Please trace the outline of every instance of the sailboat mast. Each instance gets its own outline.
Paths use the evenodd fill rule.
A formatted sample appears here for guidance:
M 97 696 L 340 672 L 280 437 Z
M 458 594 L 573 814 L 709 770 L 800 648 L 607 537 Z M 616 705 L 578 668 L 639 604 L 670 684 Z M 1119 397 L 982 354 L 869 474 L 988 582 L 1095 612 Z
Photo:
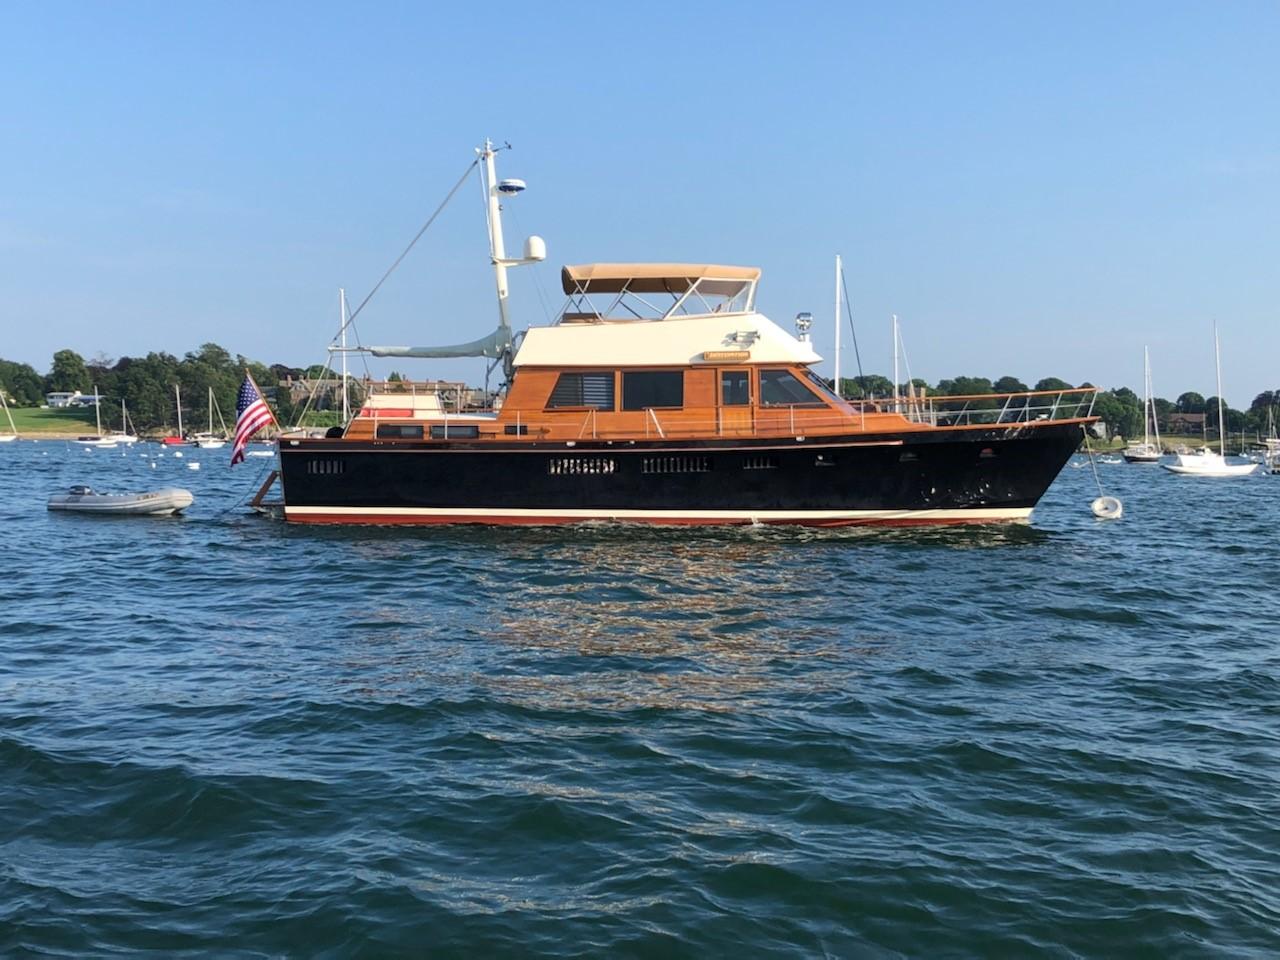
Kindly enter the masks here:
M 1148 347 L 1144 346 L 1144 447 L 1149 448 L 1150 444 L 1149 422 L 1152 410 L 1151 379 Z
M 841 258 L 838 253 L 835 258 L 835 307 L 834 316 L 835 330 L 834 353 L 834 385 L 836 396 L 842 396 L 841 391 L 841 278 L 842 267 Z
M 177 412 L 178 436 L 180 439 L 183 435 L 183 429 L 181 413 L 181 408 L 180 387 L 176 382 L 174 385 L 176 410 Z
M 95 383 L 93 386 L 95 412 L 96 432 L 98 436 L 101 436 L 100 398 Z
M 208 386 L 207 410 L 208 412 L 208 432 L 211 436 L 213 433 L 212 427 L 213 407 L 213 394 L 212 387 Z
M 3 406 L 7 418 L 9 423 L 11 432 L 16 436 L 17 434 L 16 427 L 12 415 L 5 398 L 3 389 L 0 389 L 0 406 Z
M 892 318 L 893 348 L 893 369 L 894 373 L 893 380 L 893 408 L 896 413 L 899 409 L 899 352 L 898 319 L 896 313 Z
M 1217 384 L 1220 451 L 1223 457 L 1226 453 L 1223 400 L 1219 340 L 1216 320 L 1214 326 L 1215 352 L 1215 361 Z
M 340 288 L 340 323 L 342 394 L 342 421 L 344 426 L 350 421 L 350 415 L 348 385 L 347 327 L 347 308 L 344 288 Z

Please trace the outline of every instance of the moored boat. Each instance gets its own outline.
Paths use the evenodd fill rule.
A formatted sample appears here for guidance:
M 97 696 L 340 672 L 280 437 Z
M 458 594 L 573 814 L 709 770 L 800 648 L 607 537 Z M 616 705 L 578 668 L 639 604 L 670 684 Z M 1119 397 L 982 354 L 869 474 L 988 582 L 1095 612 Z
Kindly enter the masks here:
M 179 488 L 167 488 L 151 492 L 110 494 L 94 492 L 89 486 L 78 485 L 70 488 L 69 493 L 50 496 L 47 506 L 49 510 L 54 510 L 113 515 L 140 515 L 151 516 L 177 514 L 191 505 L 195 499 L 189 491 Z
M 1211 450 L 1207 445 L 1194 453 L 1179 452 L 1172 463 L 1160 464 L 1164 469 L 1179 475 L 1226 478 L 1244 476 L 1254 473 L 1259 465 L 1253 462 L 1240 463 L 1228 463 L 1224 455 L 1227 446 L 1225 425 L 1224 402 L 1222 398 L 1222 381 L 1219 339 L 1216 322 L 1214 328 L 1215 363 L 1218 405 L 1218 427 L 1220 451 Z
M 673 263 L 567 265 L 560 276 L 567 300 L 556 324 L 525 330 L 517 350 L 508 317 L 506 270 L 546 257 L 541 239 L 531 236 L 520 259 L 505 254 L 499 198 L 523 190 L 523 181 L 496 180 L 492 145 L 480 150 L 499 309 L 499 327 L 486 338 L 448 347 L 368 347 L 375 356 L 428 358 L 481 355 L 501 364 L 506 381 L 490 410 L 453 409 L 418 396 L 370 397 L 345 425 L 318 436 L 297 430 L 278 439 L 284 519 L 307 523 L 554 524 L 601 520 L 663 524 L 793 524 L 816 525 L 978 523 L 1024 520 L 1078 446 L 1093 417 L 1094 388 L 970 396 L 851 401 L 839 397 L 811 368 L 820 360 L 800 319 L 794 336 L 755 309 L 760 270 L 752 267 Z

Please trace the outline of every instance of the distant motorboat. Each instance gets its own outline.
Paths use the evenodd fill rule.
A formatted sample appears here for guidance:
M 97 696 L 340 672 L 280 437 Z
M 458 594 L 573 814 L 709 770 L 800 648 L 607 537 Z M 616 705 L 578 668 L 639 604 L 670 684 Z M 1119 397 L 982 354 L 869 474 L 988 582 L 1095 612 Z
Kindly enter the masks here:
M 1109 464 L 1119 464 L 1123 462 L 1122 458 L 1114 455 L 1108 454 L 1107 455 L 1103 455 L 1098 458 L 1098 463 Z
M 193 503 L 194 497 L 189 491 L 179 488 L 167 488 L 151 492 L 109 494 L 95 492 L 87 485 L 75 485 L 65 494 L 54 495 L 49 498 L 47 508 L 53 510 L 124 516 L 152 516 L 178 514 Z

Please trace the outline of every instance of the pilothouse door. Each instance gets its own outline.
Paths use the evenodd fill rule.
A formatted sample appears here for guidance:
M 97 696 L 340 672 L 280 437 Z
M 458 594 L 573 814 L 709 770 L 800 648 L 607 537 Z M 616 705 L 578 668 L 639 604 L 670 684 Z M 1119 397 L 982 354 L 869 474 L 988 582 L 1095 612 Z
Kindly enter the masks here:
M 753 431 L 753 408 L 751 400 L 751 378 L 749 369 L 724 369 L 720 373 L 719 400 L 719 431 L 721 435 L 750 435 Z

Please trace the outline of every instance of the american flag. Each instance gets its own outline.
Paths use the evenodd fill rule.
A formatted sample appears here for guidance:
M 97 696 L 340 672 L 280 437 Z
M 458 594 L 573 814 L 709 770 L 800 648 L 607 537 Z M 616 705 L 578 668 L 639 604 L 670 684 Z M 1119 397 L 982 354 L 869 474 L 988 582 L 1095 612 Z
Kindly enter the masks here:
M 231 466 L 245 460 L 244 448 L 255 433 L 274 420 L 272 413 L 250 377 L 246 376 L 239 390 L 237 401 L 237 418 L 231 462 Z

